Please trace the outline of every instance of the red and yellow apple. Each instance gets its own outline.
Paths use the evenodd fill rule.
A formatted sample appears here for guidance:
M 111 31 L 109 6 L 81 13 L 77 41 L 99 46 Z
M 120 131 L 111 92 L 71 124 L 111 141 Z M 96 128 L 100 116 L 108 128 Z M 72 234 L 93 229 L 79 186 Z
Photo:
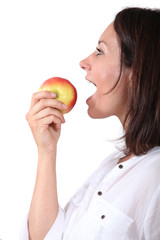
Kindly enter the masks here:
M 40 91 L 48 90 L 49 91 L 56 93 L 56 99 L 57 99 L 62 102 L 69 107 L 65 110 L 62 110 L 62 113 L 67 113 L 71 111 L 71 110 L 74 106 L 76 102 L 77 98 L 77 93 L 76 89 L 71 82 L 66 79 L 59 77 L 52 77 L 44 82 L 41 86 L 39 90 Z

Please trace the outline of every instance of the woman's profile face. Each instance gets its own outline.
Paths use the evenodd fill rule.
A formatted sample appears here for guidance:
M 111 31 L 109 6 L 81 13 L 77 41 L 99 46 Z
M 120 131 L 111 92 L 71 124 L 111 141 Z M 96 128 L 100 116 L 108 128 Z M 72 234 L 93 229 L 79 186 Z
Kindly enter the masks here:
M 98 42 L 96 50 L 89 56 L 85 59 L 80 62 L 80 66 L 86 71 L 86 79 L 96 85 L 96 92 L 87 100 L 88 108 L 88 114 L 93 118 L 103 118 L 108 117 L 112 115 L 115 115 L 120 118 L 121 121 L 123 121 L 126 111 L 128 95 L 128 81 L 130 70 L 123 67 L 122 71 L 121 78 L 117 86 L 110 92 L 116 83 L 119 77 L 120 73 L 120 64 L 121 52 L 116 33 L 114 29 L 113 23 L 111 23 L 106 29 L 101 36 Z

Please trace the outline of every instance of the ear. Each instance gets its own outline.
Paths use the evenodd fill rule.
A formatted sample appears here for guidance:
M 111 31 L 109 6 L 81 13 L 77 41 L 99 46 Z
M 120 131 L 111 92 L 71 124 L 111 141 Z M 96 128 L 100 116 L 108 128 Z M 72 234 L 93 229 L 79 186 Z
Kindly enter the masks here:
M 133 80 L 132 79 L 132 73 L 133 73 L 131 68 L 130 67 L 129 77 L 129 81 Z
M 132 81 L 132 74 L 133 76 L 132 68 L 128 68 L 127 71 L 128 84 L 130 85 Z

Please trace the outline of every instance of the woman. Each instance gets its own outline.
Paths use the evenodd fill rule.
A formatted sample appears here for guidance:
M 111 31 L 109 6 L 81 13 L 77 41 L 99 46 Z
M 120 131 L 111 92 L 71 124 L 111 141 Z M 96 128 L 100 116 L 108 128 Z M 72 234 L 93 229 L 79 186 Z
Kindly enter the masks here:
M 160 230 L 159 226 L 160 216 L 160 101 L 160 11 L 156 10 L 136 8 L 126 8 L 117 14 L 113 23 L 108 26 L 100 38 L 96 50 L 88 57 L 80 62 L 80 67 L 86 71 L 86 79 L 96 85 L 97 89 L 96 93 L 87 100 L 89 116 L 93 118 L 104 118 L 115 115 L 120 119 L 125 131 L 124 139 L 126 144 L 124 151 L 116 151 L 106 158 L 95 172 L 69 202 L 64 210 L 59 207 L 57 194 L 56 175 L 56 155 L 57 143 L 60 136 L 61 124 L 65 122 L 63 115 L 59 110 L 67 108 L 63 104 L 55 99 L 55 95 L 47 91 L 40 92 L 33 94 L 30 110 L 26 116 L 38 148 L 38 163 L 37 176 L 27 224 L 27 220 L 23 230 L 22 239 L 29 239 L 84 240 L 128 240 L 156 240 L 160 239 Z

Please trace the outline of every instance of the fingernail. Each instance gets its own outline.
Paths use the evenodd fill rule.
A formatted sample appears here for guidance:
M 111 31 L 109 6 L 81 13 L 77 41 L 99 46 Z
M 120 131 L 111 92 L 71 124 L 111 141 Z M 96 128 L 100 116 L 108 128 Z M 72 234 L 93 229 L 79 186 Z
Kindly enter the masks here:
M 52 97 L 56 97 L 56 93 L 52 92 L 50 94 Z
M 63 104 L 62 103 L 62 107 L 65 109 L 69 108 L 68 107 L 67 105 Z

